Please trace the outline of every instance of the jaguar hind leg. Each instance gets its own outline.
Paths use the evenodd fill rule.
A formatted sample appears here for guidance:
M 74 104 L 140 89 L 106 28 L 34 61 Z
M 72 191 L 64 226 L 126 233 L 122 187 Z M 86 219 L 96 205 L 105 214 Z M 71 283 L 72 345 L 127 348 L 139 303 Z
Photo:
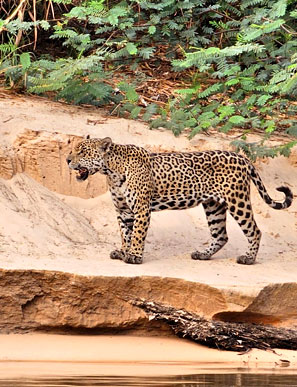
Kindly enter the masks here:
M 228 239 L 226 228 L 226 214 L 227 206 L 225 202 L 222 203 L 212 200 L 202 204 L 204 208 L 207 219 L 208 224 L 211 234 L 211 242 L 208 248 L 204 251 L 200 252 L 196 251 L 191 254 L 192 259 L 199 260 L 208 260 L 217 252 L 227 243 Z
M 231 205 L 228 207 L 229 211 L 241 228 L 247 239 L 248 243 L 248 249 L 246 253 L 242 255 L 237 258 L 237 263 L 242 264 L 251 265 L 255 262 L 260 244 L 261 236 L 261 232 L 258 227 L 254 219 L 250 201 L 247 196 L 245 202 L 239 202 L 237 206 Z

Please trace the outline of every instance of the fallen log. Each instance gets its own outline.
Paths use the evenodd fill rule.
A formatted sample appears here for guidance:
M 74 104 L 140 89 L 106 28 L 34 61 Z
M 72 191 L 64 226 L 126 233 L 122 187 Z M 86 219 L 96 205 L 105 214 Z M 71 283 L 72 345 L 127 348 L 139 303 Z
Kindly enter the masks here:
M 208 320 L 195 314 L 158 303 L 139 299 L 130 299 L 131 303 L 147 312 L 150 319 L 162 320 L 168 324 L 178 336 L 189 339 L 209 347 L 225 350 L 244 352 L 248 351 L 253 348 L 257 348 L 265 350 L 277 348 L 297 350 L 297 330 L 291 329 L 280 328 L 264 325 L 244 323 L 236 323 Z

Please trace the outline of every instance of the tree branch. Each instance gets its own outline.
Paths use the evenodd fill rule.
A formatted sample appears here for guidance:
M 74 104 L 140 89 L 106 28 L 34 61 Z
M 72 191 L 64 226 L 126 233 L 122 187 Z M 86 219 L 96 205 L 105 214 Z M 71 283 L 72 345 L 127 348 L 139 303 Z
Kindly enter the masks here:
M 270 349 L 277 348 L 297 350 L 297 330 L 290 329 L 276 328 L 271 326 L 242 323 L 235 323 L 207 320 L 197 315 L 188 312 L 184 310 L 180 310 L 159 303 L 146 301 L 141 299 L 132 299 L 129 302 L 147 312 L 151 318 L 164 321 L 169 325 L 178 336 L 187 338 L 204 345 L 225 350 L 238 351 L 247 351 L 253 348 L 257 348 L 265 350 Z
M 12 14 L 7 17 L 4 22 L 2 27 L 0 29 L 0 33 L 5 29 L 5 25 L 9 23 L 18 13 L 21 9 L 23 5 L 27 0 L 20 0 L 20 2 L 16 9 L 12 12 Z

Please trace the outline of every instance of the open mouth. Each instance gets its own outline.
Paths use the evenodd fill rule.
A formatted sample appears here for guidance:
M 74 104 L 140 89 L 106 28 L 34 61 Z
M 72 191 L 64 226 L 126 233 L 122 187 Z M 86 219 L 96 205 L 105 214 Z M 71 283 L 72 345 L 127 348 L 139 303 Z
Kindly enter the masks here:
M 88 169 L 83 167 L 78 170 L 78 175 L 76 176 L 77 180 L 82 181 L 86 180 L 88 177 L 89 173 Z

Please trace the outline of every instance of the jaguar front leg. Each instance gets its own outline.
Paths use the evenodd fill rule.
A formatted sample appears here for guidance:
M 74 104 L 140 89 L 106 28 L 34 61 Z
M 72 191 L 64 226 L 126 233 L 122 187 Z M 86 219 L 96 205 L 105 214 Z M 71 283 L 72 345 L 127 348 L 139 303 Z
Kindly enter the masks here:
M 121 238 L 122 245 L 120 250 L 115 250 L 110 253 L 110 258 L 112 259 L 116 259 L 125 260 L 126 255 L 128 250 L 129 250 L 131 242 L 131 237 L 133 229 L 134 220 L 134 216 L 132 212 L 132 211 L 127 208 L 123 210 L 117 209 L 118 214 L 117 217 L 118 222 L 120 230 Z
M 125 178 L 122 179 L 122 183 L 117 188 L 111 189 L 112 199 L 118 214 L 118 222 L 120 227 L 122 242 L 122 248 L 111 253 L 111 258 L 120 259 L 127 263 L 136 264 L 142 264 L 145 241 L 150 221 L 152 193 L 152 178 L 150 168 L 149 156 L 146 153 L 140 157 L 135 159 L 138 165 L 133 165 L 130 170 L 126 171 Z
M 133 228 L 131 236 L 130 246 L 128 250 L 123 259 L 126 263 L 137 264 L 141 264 L 143 260 L 143 253 L 148 229 L 150 221 L 151 212 L 150 207 L 144 207 L 135 213 L 134 216 Z

